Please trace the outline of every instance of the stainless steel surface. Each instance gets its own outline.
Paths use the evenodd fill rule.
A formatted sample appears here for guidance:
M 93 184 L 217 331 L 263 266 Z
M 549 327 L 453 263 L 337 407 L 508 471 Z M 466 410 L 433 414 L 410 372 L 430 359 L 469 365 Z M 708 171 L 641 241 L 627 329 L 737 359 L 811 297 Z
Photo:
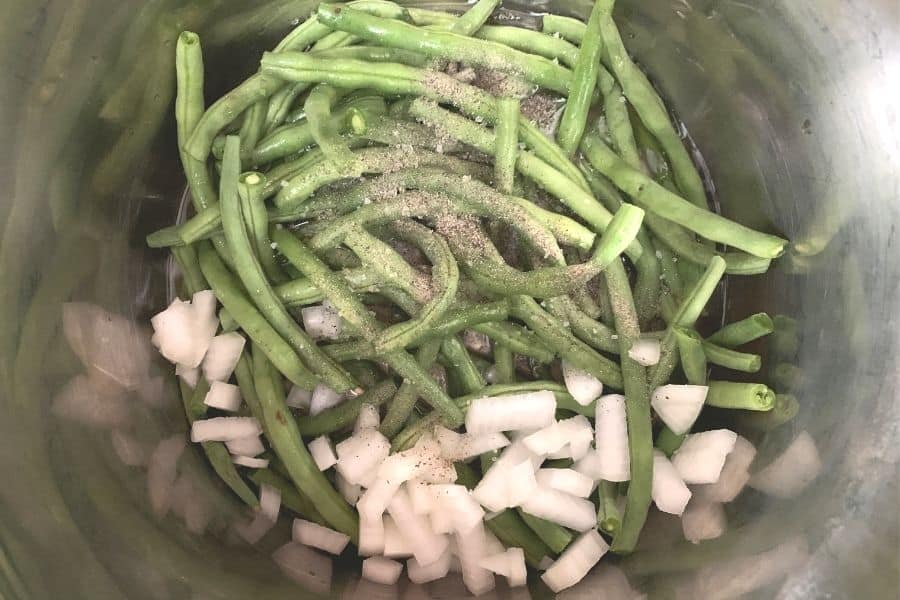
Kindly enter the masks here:
M 803 407 L 791 431 L 808 430 L 816 440 L 826 467 L 818 480 L 796 501 L 769 501 L 754 493 L 739 503 L 731 522 L 748 527 L 707 558 L 712 561 L 752 551 L 754 527 L 772 544 L 799 536 L 809 547 L 809 560 L 755 593 L 762 598 L 894 598 L 898 589 L 898 350 L 899 281 L 895 231 L 900 222 L 900 4 L 894 0 L 621 0 L 618 12 L 629 46 L 685 125 L 707 161 L 723 212 L 749 224 L 781 231 L 793 241 L 793 249 L 763 281 L 732 281 L 727 308 L 733 316 L 760 309 L 796 320 L 799 342 L 770 354 L 769 362 L 794 364 L 799 375 L 791 384 Z M 48 412 L 51 396 L 77 367 L 60 334 L 60 303 L 73 298 L 96 301 L 141 323 L 165 300 L 164 255 L 143 248 L 143 235 L 174 218 L 179 186 L 170 113 L 172 33 L 182 24 L 206 35 L 235 9 L 220 0 L 185 5 L 178 0 L 143 3 L 96 0 L 9 1 L 0 32 L 0 129 L 3 141 L 0 159 L 2 237 L 0 241 L 0 402 L 0 596 L 11 598 L 199 598 L 298 597 L 297 588 L 277 575 L 262 552 L 186 534 L 172 518 L 158 524 L 149 512 L 139 471 L 117 466 L 106 432 L 63 424 Z M 207 87 L 210 97 L 250 72 L 253 58 L 236 64 L 227 44 L 206 49 L 217 68 Z M 697 572 L 681 571 L 632 580 L 654 596 L 697 595 Z M 171 409 L 156 412 L 140 426 L 172 432 L 184 427 L 174 400 Z M 593 598 L 612 591 L 602 573 L 566 595 Z M 585 14 L 590 4 L 566 1 L 526 5 L 530 9 Z M 682 541 L 667 551 L 674 558 L 697 552 Z M 207 477 L 198 456 L 191 455 L 199 477 Z M 272 25 L 273 32 L 287 27 L 288 17 Z

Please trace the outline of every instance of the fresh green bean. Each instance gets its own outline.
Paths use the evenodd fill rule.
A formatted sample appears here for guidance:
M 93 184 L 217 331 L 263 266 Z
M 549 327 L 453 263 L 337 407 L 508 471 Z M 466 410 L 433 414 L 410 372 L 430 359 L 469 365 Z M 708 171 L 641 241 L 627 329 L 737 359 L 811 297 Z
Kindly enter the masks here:
M 397 389 L 393 382 L 386 380 L 369 389 L 364 393 L 314 415 L 301 417 L 297 419 L 298 430 L 301 435 L 310 437 L 332 433 L 353 425 L 363 405 L 370 405 L 379 407 L 390 399 L 395 393 Z
M 328 386 L 339 393 L 357 388 L 350 376 L 318 347 L 289 314 L 266 278 L 252 247 L 241 211 L 238 191 L 239 163 L 239 138 L 230 135 L 227 139 L 221 181 L 220 202 L 224 234 L 233 254 L 237 274 L 256 306 L 281 336 L 289 343 L 296 353 L 306 358 L 308 366 L 321 377 Z M 229 310 L 237 319 L 237 314 Z
M 462 35 L 471 36 L 478 32 L 479 30 L 489 18 L 495 9 L 500 4 L 500 0 L 479 0 L 451 25 L 450 31 Z
M 710 381 L 705 405 L 721 408 L 761 411 L 771 411 L 777 402 L 775 392 L 763 384 L 721 381 Z
M 599 529 L 608 535 L 615 537 L 621 526 L 621 516 L 618 507 L 618 483 L 601 480 L 598 484 L 598 514 L 597 521 Z
M 198 291 L 209 289 L 209 286 L 200 268 L 196 249 L 192 246 L 184 246 L 172 248 L 172 254 L 179 268 L 187 293 L 190 295 Z
M 542 19 L 542 31 L 548 34 L 557 35 L 566 40 L 573 43 L 580 44 L 585 34 L 586 26 L 584 22 L 574 18 L 570 17 L 552 14 L 545 14 Z
M 261 194 L 266 178 L 262 173 L 251 172 L 242 174 L 239 179 L 238 192 L 240 203 L 240 209 L 249 235 L 255 248 L 255 254 L 267 278 L 274 283 L 279 283 L 285 281 L 285 277 L 275 259 L 268 233 L 268 215 Z
M 504 345 L 496 343 L 493 347 L 494 369 L 494 380 L 490 383 L 505 384 L 515 383 L 515 372 L 514 357 L 512 351 Z
M 556 355 L 554 350 L 550 349 L 534 332 L 511 323 L 498 321 L 496 322 L 486 322 L 474 325 L 470 327 L 477 332 L 486 335 L 495 343 L 509 347 L 514 353 L 529 357 L 541 363 L 550 363 Z
M 569 530 L 562 526 L 542 518 L 536 517 L 528 513 L 521 509 L 516 509 L 519 515 L 525 523 L 550 549 L 555 554 L 560 554 L 572 541 L 573 535 Z M 484 455 L 482 455 L 482 463 L 484 464 Z
M 268 106 L 268 99 L 263 99 L 254 103 L 245 111 L 242 124 L 237 134 L 243 144 L 248 148 L 253 148 L 262 136 L 264 132 L 266 115 Z
M 441 346 L 441 353 L 445 356 L 449 363 L 449 367 L 457 374 L 463 392 L 469 394 L 474 393 L 481 389 L 485 386 L 485 382 L 478 368 L 473 362 L 466 347 L 454 338 L 449 338 L 444 340 Z
M 688 434 L 676 434 L 666 426 L 663 426 L 657 436 L 655 443 L 655 447 L 664 453 L 667 457 L 671 457 L 680 447 L 687 435 Z
M 676 338 L 678 352 L 683 372 L 688 383 L 692 385 L 706 385 L 708 367 L 707 366 L 707 355 L 704 350 L 702 337 L 693 329 L 676 327 L 674 331 Z
M 597 81 L 602 44 L 600 33 L 601 20 L 603 15 L 600 2 L 595 2 L 586 26 L 586 30 L 574 70 L 567 100 L 557 131 L 557 140 L 562 149 L 572 156 L 577 150 L 587 123 L 588 114 Z
M 302 277 L 282 284 L 275 288 L 276 293 L 281 301 L 287 307 L 305 306 L 318 303 L 324 300 L 325 296 L 321 293 L 315 285 L 306 278 Z M 382 280 L 369 270 L 361 268 L 343 269 L 341 273 L 353 291 L 358 292 L 373 290 L 381 284 Z
M 755 373 L 759 371 L 761 367 L 761 359 L 760 355 L 741 352 L 737 351 L 714 344 L 707 341 L 702 341 L 702 348 L 706 356 L 708 362 L 717 365 L 734 370 L 749 373 Z
M 773 320 L 765 313 L 757 313 L 739 321 L 728 324 L 708 337 L 705 341 L 729 348 L 740 346 L 772 333 L 774 329 Z
M 382 434 L 389 438 L 395 436 L 406 424 L 418 398 L 418 391 L 409 381 L 404 381 L 399 388 L 390 403 L 385 416 L 382 420 L 379 428 Z M 420 367 L 424 369 L 430 369 L 436 359 L 441 346 L 441 339 L 426 341 L 417 351 L 416 359 Z
M 346 92 L 327 84 L 319 84 L 310 91 L 304 104 L 304 108 L 312 137 L 314 141 L 323 152 L 326 158 L 334 162 L 342 163 L 352 160 L 348 145 L 339 136 L 339 132 L 332 115 L 332 108 Z
M 518 150 L 519 99 L 506 97 L 498 100 L 498 118 L 495 130 L 494 165 L 496 186 L 503 194 L 512 194 Z
M 305 493 L 331 527 L 349 536 L 355 544 L 358 539 L 358 519 L 356 513 L 334 489 L 323 473 L 319 470 L 302 441 L 298 427 L 285 403 L 283 387 L 265 353 L 254 347 L 252 354 L 253 358 L 253 377 L 260 404 L 265 431 L 273 449 L 286 468 L 294 485 Z
M 343 241 L 360 259 L 366 267 L 374 272 L 380 280 L 404 289 L 412 294 L 417 303 L 423 304 L 431 299 L 433 292 L 431 282 L 427 276 L 413 267 L 400 256 L 390 245 L 366 231 L 363 227 L 355 226 L 348 229 Z
M 600 351 L 615 354 L 619 354 L 619 346 L 616 333 L 612 328 L 592 318 L 579 308 L 572 299 L 565 297 L 556 297 L 548 305 L 548 310 L 558 318 L 568 322 L 573 333 L 581 340 Z
M 200 121 L 205 106 L 203 93 L 204 79 L 204 71 L 202 53 L 199 37 L 194 33 L 186 31 L 179 35 L 176 45 L 176 73 L 177 89 L 175 109 L 179 148 L 182 148 Z M 182 150 L 180 155 L 195 207 L 199 210 L 217 202 L 216 195 L 205 161 L 196 159 Z
M 798 414 L 800 406 L 796 396 L 788 394 L 776 394 L 773 408 L 768 411 L 734 411 L 735 422 L 740 427 L 763 432 L 771 431 L 790 421 Z

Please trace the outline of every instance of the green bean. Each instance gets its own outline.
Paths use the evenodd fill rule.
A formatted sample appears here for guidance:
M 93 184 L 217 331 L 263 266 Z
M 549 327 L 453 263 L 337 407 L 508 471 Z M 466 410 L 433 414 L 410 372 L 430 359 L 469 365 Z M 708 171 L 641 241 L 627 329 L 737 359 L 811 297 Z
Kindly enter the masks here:
M 409 381 L 404 381 L 394 396 L 380 425 L 379 431 L 390 439 L 401 430 L 408 420 L 418 398 L 418 391 Z M 417 351 L 416 359 L 420 367 L 424 369 L 430 369 L 437 357 L 441 344 L 441 339 L 426 341 Z
M 542 57 L 527 54 L 503 45 L 446 31 L 426 30 L 401 22 L 380 18 L 352 8 L 338 7 L 320 4 L 317 13 L 318 20 L 335 29 L 352 33 L 363 39 L 387 46 L 416 51 L 434 58 L 462 61 L 467 64 L 480 66 L 524 77 L 535 84 L 563 94 L 567 93 L 572 77 L 570 71 Z
M 610 149 L 596 133 L 585 136 L 581 148 L 587 158 L 596 169 L 610 178 L 616 185 L 649 211 L 674 222 L 711 240 L 734 246 L 760 258 L 772 259 L 781 255 L 787 242 L 775 236 L 760 233 L 692 204 L 661 186 L 646 175 L 629 166 Z
M 705 405 L 721 408 L 761 411 L 769 411 L 773 409 L 776 401 L 775 393 L 764 384 L 721 381 L 710 381 Z
M 251 415 L 258 420 L 265 434 L 266 431 L 261 404 L 256 389 L 253 374 L 252 358 L 248 348 L 241 355 L 235 367 L 234 375 L 244 401 L 246 403 Z
M 508 196 L 509 200 L 519 206 L 538 222 L 548 229 L 561 244 L 567 244 L 586 251 L 592 249 L 597 235 L 575 220 L 556 212 L 542 208 L 526 199 L 515 196 Z
M 277 286 L 275 290 L 281 302 L 287 307 L 305 306 L 318 303 L 324 300 L 325 296 L 321 293 L 315 285 L 306 278 L 301 277 Z M 342 270 L 341 274 L 353 291 L 358 292 L 373 290 L 381 284 L 381 279 L 368 270 L 360 268 Z
M 252 354 L 254 371 L 253 375 L 267 437 L 275 452 L 286 468 L 295 486 L 304 492 L 331 527 L 349 536 L 355 544 L 358 539 L 358 519 L 356 513 L 334 489 L 323 473 L 319 470 L 302 441 L 298 427 L 285 403 L 283 387 L 265 353 L 254 347 Z
M 774 329 L 773 320 L 765 313 L 756 313 L 742 320 L 728 324 L 708 337 L 705 341 L 729 348 L 740 346 L 772 333 Z
M 657 436 L 655 443 L 655 447 L 664 453 L 667 457 L 671 457 L 680 447 L 687 435 L 687 433 L 681 434 L 676 434 L 666 426 L 663 426 Z
M 199 266 L 196 249 L 192 246 L 184 246 L 172 248 L 172 253 L 175 260 L 178 265 L 187 293 L 190 295 L 198 291 L 209 289 L 209 286 Z
M 461 35 L 472 36 L 480 29 L 489 18 L 495 9 L 500 4 L 500 0 L 479 0 L 451 25 L 450 31 Z
M 369 233 L 361 227 L 355 226 L 348 229 L 343 241 L 360 259 L 366 267 L 372 270 L 380 280 L 392 285 L 403 287 L 413 294 L 417 302 L 424 303 L 429 300 L 432 295 L 431 284 L 427 276 L 410 265 L 388 244 Z
M 179 35 L 176 45 L 176 57 L 175 61 L 177 89 L 175 109 L 179 148 L 182 148 L 200 120 L 204 110 L 204 99 L 203 95 L 204 77 L 202 52 L 199 37 L 194 33 L 186 31 Z M 213 187 L 205 161 L 197 160 L 182 150 L 180 155 L 195 206 L 198 210 L 216 202 L 216 193 Z
M 688 383 L 692 385 L 706 385 L 708 367 L 707 366 L 707 355 L 704 350 L 702 337 L 693 329 L 678 327 L 674 327 L 677 346 L 682 368 Z
M 297 421 L 298 429 L 301 435 L 310 437 L 332 433 L 353 425 L 363 405 L 368 405 L 379 407 L 390 399 L 397 390 L 393 382 L 386 380 L 369 389 L 364 393 L 314 415 L 300 417 Z
M 621 516 L 618 507 L 618 483 L 601 480 L 598 484 L 598 514 L 597 521 L 599 529 L 608 535 L 615 537 L 621 526 Z
M 741 352 L 737 351 L 714 344 L 707 341 L 702 341 L 702 348 L 706 356 L 708 362 L 717 365 L 734 370 L 749 373 L 755 373 L 759 371 L 761 367 L 761 359 L 760 355 Z
M 613 362 L 599 354 L 592 348 L 574 336 L 554 317 L 545 311 L 531 297 L 517 296 L 510 298 L 510 308 L 513 315 L 523 321 L 542 338 L 545 344 L 566 360 L 577 367 L 583 369 L 614 389 L 622 389 L 623 383 L 622 374 L 617 366 Z
M 565 297 L 556 297 L 548 305 L 548 310 L 556 316 L 568 323 L 573 333 L 581 340 L 600 351 L 615 354 L 619 354 L 619 346 L 616 333 L 612 328 L 592 318 L 579 308 L 572 299 Z
M 238 192 L 240 203 L 240 209 L 249 235 L 255 248 L 255 254 L 267 278 L 276 283 L 282 282 L 286 279 L 275 259 L 268 233 L 268 215 L 261 194 L 266 178 L 262 173 L 251 172 L 242 174 L 239 179 Z
M 527 356 L 541 363 L 550 363 L 556 355 L 535 333 L 512 323 L 498 322 L 488 322 L 472 325 L 472 329 L 489 337 L 494 343 L 504 345 L 516 354 Z
M 573 43 L 580 44 L 585 34 L 586 27 L 584 22 L 574 18 L 570 17 L 552 14 L 545 14 L 542 19 L 542 32 L 554 35 L 558 34 L 564 39 Z
M 279 490 L 281 494 L 281 503 L 286 507 L 301 517 L 324 526 L 328 525 L 311 500 L 292 483 L 271 469 L 255 469 L 250 475 L 250 479 L 259 486 L 268 485 Z
M 285 123 L 293 105 L 300 96 L 310 88 L 309 84 L 301 83 L 282 87 L 269 98 L 265 120 L 265 136 L 270 135 Z
M 790 421 L 798 414 L 800 406 L 796 397 L 789 394 L 776 394 L 773 408 L 768 411 L 738 411 L 734 412 L 735 423 L 740 427 L 763 432 L 771 431 Z
M 459 379 L 461 388 L 464 393 L 471 394 L 481 389 L 485 386 L 485 382 L 479 370 L 472 360 L 466 347 L 453 337 L 443 341 L 441 347 L 441 353 L 445 356 L 449 363 L 449 367 L 456 373 Z
M 338 130 L 332 116 L 332 108 L 336 103 L 347 92 L 326 84 L 319 84 L 312 89 L 306 99 L 304 107 L 312 138 L 324 154 L 327 159 L 338 163 L 342 163 L 351 160 L 350 150 L 346 143 L 340 139 Z
M 494 164 L 496 186 L 503 194 L 511 194 L 514 182 L 518 148 L 519 99 L 505 97 L 498 100 L 498 118 L 495 131 Z
M 520 508 L 516 511 L 525 523 L 550 549 L 555 554 L 560 554 L 571 542 L 573 538 L 573 534 L 566 528 L 545 519 L 533 516 Z M 482 455 L 482 462 L 484 465 L 484 457 L 487 455 Z
M 588 113 L 596 85 L 602 46 L 600 31 L 602 15 L 601 3 L 597 2 L 592 9 L 586 28 L 586 32 L 578 55 L 566 104 L 557 130 L 557 140 L 562 149 L 572 156 L 577 150 L 587 123 Z
M 306 358 L 308 366 L 321 377 L 328 386 L 339 393 L 354 389 L 356 385 L 345 371 L 318 348 L 312 339 L 301 329 L 290 315 L 267 280 L 252 248 L 241 211 L 238 195 L 239 138 L 230 135 L 227 140 L 222 175 L 220 196 L 223 230 L 227 241 L 233 252 L 237 274 L 256 306 L 276 330 L 298 354 Z M 236 320 L 238 315 L 229 308 Z
M 515 383 L 515 372 L 514 357 L 512 352 L 506 345 L 496 344 L 493 347 L 494 369 L 494 380 L 490 383 L 505 384 Z
M 703 275 L 696 283 L 679 306 L 661 342 L 661 355 L 659 363 L 651 369 L 650 376 L 651 388 L 654 389 L 662 385 L 668 380 L 678 361 L 677 340 L 674 331 L 674 327 L 692 328 L 714 292 L 725 271 L 725 260 L 714 255 Z
M 344 282 L 288 231 L 276 229 L 273 236 L 282 254 L 321 289 L 338 309 L 342 317 L 363 334 L 370 341 L 380 329 L 380 325 L 361 302 L 355 298 Z M 463 415 L 429 375 L 403 349 L 387 353 L 383 356 L 384 360 L 402 376 L 414 383 L 426 401 L 442 413 L 448 425 L 455 427 L 462 423 Z
M 616 261 L 608 268 L 605 274 L 620 347 L 621 374 L 624 383 L 631 475 L 621 527 L 613 538 L 612 549 L 620 553 L 630 553 L 635 546 L 649 510 L 652 475 L 652 428 L 650 410 L 650 390 L 647 384 L 646 370 L 629 356 L 628 351 L 639 338 L 640 330 L 627 275 L 621 262 Z
M 217 298 L 246 334 L 269 358 L 282 374 L 295 384 L 303 388 L 310 389 L 316 385 L 317 377 L 309 371 L 292 348 L 267 321 L 246 296 L 241 287 L 209 245 L 201 243 L 199 247 L 199 260 L 201 269 Z
M 243 145 L 247 148 L 253 148 L 258 142 L 264 133 L 266 114 L 268 106 L 268 99 L 264 99 L 254 103 L 245 111 L 243 121 L 237 135 L 239 136 Z

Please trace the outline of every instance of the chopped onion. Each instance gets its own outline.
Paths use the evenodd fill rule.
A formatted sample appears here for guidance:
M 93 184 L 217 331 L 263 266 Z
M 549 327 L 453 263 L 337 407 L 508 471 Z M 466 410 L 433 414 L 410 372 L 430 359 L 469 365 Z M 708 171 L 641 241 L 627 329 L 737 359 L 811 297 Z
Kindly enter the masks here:
M 325 410 L 337 405 L 343 401 L 343 395 L 320 383 L 316 385 L 312 393 L 309 410 L 310 415 L 317 415 Z
M 625 397 L 621 395 L 607 395 L 598 399 L 595 412 L 595 438 L 597 479 L 615 482 L 626 481 L 630 479 L 630 458 L 626 418 Z
M 580 532 L 596 527 L 597 515 L 593 504 L 588 500 L 557 490 L 539 485 L 535 490 L 521 506 L 522 510 L 534 516 L 539 517 Z
M 469 434 L 475 435 L 514 430 L 535 429 L 553 424 L 556 407 L 555 396 L 549 390 L 502 396 L 481 398 L 473 400 L 466 414 L 466 429 Z
M 653 467 L 651 497 L 660 511 L 681 516 L 691 497 L 691 492 L 681 478 L 677 470 L 661 451 L 653 450 Z
M 756 448 L 745 438 L 738 436 L 733 450 L 728 454 L 718 480 L 712 484 L 698 485 L 693 489 L 695 497 L 701 497 L 706 500 L 713 502 L 725 503 L 733 501 L 740 493 L 750 478 L 749 469 L 756 455 Z
M 722 504 L 699 499 L 695 496 L 688 504 L 682 516 L 682 526 L 685 539 L 695 544 L 701 541 L 718 538 L 724 533 L 726 525 L 726 518 Z
M 167 513 L 171 505 L 172 495 L 172 488 L 175 482 L 177 474 L 177 463 L 186 446 L 184 434 L 176 434 L 159 442 L 151 454 L 148 461 L 147 482 L 148 490 L 151 506 L 155 514 L 161 518 Z
M 429 514 L 429 521 L 432 531 L 437 534 L 450 534 L 454 532 L 454 525 L 453 520 L 449 512 L 445 511 L 435 510 Z
M 128 433 L 118 429 L 114 429 L 111 433 L 111 441 L 114 451 L 123 464 L 130 466 L 142 466 L 146 464 L 148 459 L 147 450 L 144 445 Z
M 207 351 L 218 325 L 214 308 L 209 312 L 203 292 L 199 292 L 193 296 L 195 300 L 203 300 L 199 304 L 189 303 L 175 299 L 166 310 L 151 318 L 151 324 L 155 332 L 160 353 L 171 362 L 181 364 L 191 368 L 198 367 Z
M 364 560 L 362 564 L 362 577 L 367 580 L 385 585 L 392 585 L 397 582 L 404 566 L 399 562 L 382 557 L 371 557 Z
M 281 493 L 279 489 L 263 483 L 260 487 L 259 510 L 261 515 L 273 522 L 277 521 L 281 505 Z
M 291 387 L 286 399 L 286 403 L 289 407 L 308 411 L 310 408 L 312 396 L 312 390 L 305 390 L 295 385 Z
M 566 388 L 576 402 L 583 406 L 587 406 L 601 395 L 603 391 L 603 384 L 595 377 L 587 372 L 572 365 L 564 360 L 562 363 L 563 376 Z
M 204 399 L 204 404 L 211 407 L 230 412 L 236 412 L 240 407 L 242 400 L 240 390 L 236 385 L 220 382 L 222 381 L 212 381 L 210 388 Z
M 365 514 L 372 518 L 382 515 L 402 483 L 379 478 L 362 494 L 357 504 L 357 508 L 360 514 Z
M 191 433 L 191 441 L 197 443 L 212 441 L 228 441 L 262 434 L 262 429 L 258 421 L 252 417 L 217 417 L 196 421 L 192 424 Z
M 247 456 L 233 456 L 232 461 L 234 464 L 250 468 L 259 469 L 267 468 L 269 465 L 269 459 L 256 458 Z
M 390 516 L 384 516 L 384 523 L 385 538 L 384 543 L 384 556 L 391 558 L 406 558 L 411 557 L 413 553 L 411 546 Z
M 261 438 L 257 435 L 254 435 L 227 441 L 226 446 L 229 452 L 235 455 L 251 457 L 257 456 L 265 451 Z
M 242 353 L 246 341 L 243 336 L 235 332 L 230 332 L 215 336 L 211 340 L 202 363 L 202 369 L 205 379 L 210 382 L 220 381 L 225 383 L 230 378 Z
M 535 475 L 536 480 L 539 485 L 561 491 L 577 497 L 587 498 L 594 489 L 594 480 L 591 478 L 578 472 L 573 469 L 566 469 L 547 468 L 543 469 L 539 469 Z
M 366 429 L 357 433 L 337 444 L 336 449 L 338 460 L 336 468 L 341 475 L 350 483 L 357 483 L 362 484 L 370 477 L 375 475 L 378 467 L 388 456 L 390 449 L 390 442 L 378 430 Z
M 580 414 L 571 418 L 556 422 L 525 437 L 521 440 L 529 450 L 538 455 L 552 455 L 567 448 L 569 450 L 562 452 L 561 458 L 570 457 L 576 459 L 582 458 L 588 452 L 593 436 L 593 431 L 588 419 Z
M 324 303 L 321 305 L 305 307 L 301 309 L 301 317 L 305 331 L 314 339 L 337 339 L 340 335 L 342 331 L 342 321 L 339 313 L 333 305 Z
M 823 467 L 815 442 L 808 432 L 802 431 L 792 442 L 782 454 L 771 463 L 752 476 L 749 483 L 751 487 L 769 495 L 781 498 L 793 498 L 800 494 L 818 475 Z
M 680 435 L 688 432 L 698 417 L 703 407 L 708 390 L 708 386 L 692 385 L 677 385 L 672 384 L 659 387 L 654 390 L 651 397 L 651 406 L 659 417 L 675 434 Z
M 195 388 L 199 380 L 200 374 L 200 367 L 189 368 L 181 364 L 176 364 L 175 372 L 190 388 Z
M 362 492 L 362 487 L 358 484 L 350 484 L 339 472 L 335 472 L 335 485 L 337 490 L 351 506 L 356 504 Z
M 415 558 L 423 565 L 428 565 L 439 559 L 446 549 L 449 542 L 445 536 L 436 534 L 432 531 L 428 522 L 419 515 L 414 513 L 408 495 L 402 487 L 395 495 L 388 506 L 388 512 L 395 522 L 398 528 L 402 531 L 408 542 L 412 546 Z
M 71 420 L 86 425 L 111 428 L 127 426 L 131 419 L 131 411 L 123 392 L 100 390 L 93 380 L 84 375 L 76 375 L 54 397 L 51 410 L 55 416 Z
M 363 429 L 370 428 L 377 428 L 380 424 L 380 416 L 378 407 L 372 404 L 364 403 L 361 407 L 354 428 L 354 432 L 357 432 Z
M 632 346 L 628 351 L 628 356 L 637 363 L 643 366 L 649 366 L 656 365 L 660 359 L 661 349 L 660 340 L 651 338 L 641 338 L 634 342 Z
M 723 429 L 687 435 L 682 444 L 673 457 L 672 463 L 685 483 L 696 484 L 703 484 L 714 483 L 718 480 L 727 456 L 734 448 L 737 436 L 733 431 Z
M 525 564 L 524 553 L 522 549 L 513 547 L 502 552 L 485 557 L 479 562 L 479 566 L 506 578 L 510 587 L 516 587 L 525 585 L 527 576 L 527 569 Z
M 430 491 L 434 498 L 434 506 L 432 514 L 439 513 L 449 515 L 453 532 L 463 532 L 467 531 L 482 521 L 484 516 L 484 511 L 478 503 L 464 486 L 451 484 L 438 484 L 430 486 Z
M 423 435 L 413 448 L 411 452 L 406 450 L 406 453 L 414 453 L 418 460 L 416 471 L 416 476 L 426 482 L 434 484 L 449 483 L 456 482 L 457 474 L 452 461 L 441 456 L 441 448 L 437 441 L 430 435 Z
M 414 558 L 410 558 L 407 562 L 407 574 L 410 581 L 416 584 L 421 584 L 433 581 L 446 576 L 450 570 L 452 555 L 449 545 L 444 553 L 436 560 L 428 565 L 423 565 Z
M 447 459 L 455 461 L 466 460 L 485 453 L 503 448 L 509 445 L 509 439 L 500 432 L 489 433 L 482 435 L 460 434 L 440 426 L 435 432 L 435 436 L 441 447 L 441 453 Z
M 594 528 L 584 533 L 572 543 L 541 577 L 545 584 L 553 591 L 557 593 L 576 584 L 583 579 L 609 549 L 608 545 Z
M 308 448 L 313 459 L 320 471 L 324 471 L 333 466 L 337 463 L 337 459 L 331 445 L 331 442 L 328 436 L 323 435 L 316 438 L 308 444 Z
M 361 556 L 370 556 L 383 553 L 385 541 L 385 531 L 383 519 L 381 515 L 371 517 L 366 514 L 361 513 L 359 516 L 359 533 L 358 554 Z
M 455 537 L 463 580 L 468 590 L 474 595 L 480 595 L 494 588 L 495 583 L 493 574 L 489 570 L 484 568 L 480 564 L 487 554 L 487 541 L 483 523 L 479 523 L 465 532 L 458 532 Z
M 303 588 L 320 595 L 326 596 L 330 594 L 333 565 L 331 559 L 301 544 L 289 542 L 276 550 L 272 555 L 273 559 L 285 575 L 289 577 L 296 582 Z
M 435 503 L 435 499 L 430 489 L 431 485 L 417 478 L 413 478 L 406 483 L 406 487 L 414 513 L 420 515 L 426 515 L 432 512 Z
M 521 505 L 537 490 L 537 483 L 534 476 L 534 465 L 528 458 L 514 465 L 500 459 L 490 467 L 485 475 L 472 492 L 475 499 L 490 511 L 497 511 Z
M 342 553 L 350 540 L 348 535 L 306 520 L 295 518 L 293 522 L 292 533 L 292 537 L 293 541 L 315 548 L 319 549 L 334 555 L 338 555 Z

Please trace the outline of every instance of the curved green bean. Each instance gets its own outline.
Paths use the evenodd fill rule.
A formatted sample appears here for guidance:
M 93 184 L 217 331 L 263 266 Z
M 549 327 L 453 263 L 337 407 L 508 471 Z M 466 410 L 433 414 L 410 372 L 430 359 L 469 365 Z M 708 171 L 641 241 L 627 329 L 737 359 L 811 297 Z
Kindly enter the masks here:
M 749 373 L 755 373 L 759 371 L 761 367 L 761 356 L 757 354 L 744 353 L 720 346 L 707 341 L 702 341 L 702 348 L 709 363 L 724 367 L 729 369 Z
M 318 414 L 309 416 L 302 416 L 297 419 L 297 427 L 301 435 L 309 437 L 332 433 L 353 425 L 363 405 L 367 404 L 372 406 L 379 407 L 390 399 L 398 390 L 392 381 L 386 380 L 370 388 L 364 393 L 354 398 L 345 401 Z
M 518 150 L 519 99 L 505 97 L 498 100 L 498 119 L 495 127 L 494 158 L 495 181 L 499 191 L 505 194 L 512 194 Z
M 588 114 L 597 81 L 597 77 L 602 46 L 600 31 L 602 13 L 601 4 L 597 1 L 593 7 L 587 24 L 585 33 L 574 69 L 571 85 L 557 133 L 557 140 L 562 149 L 571 155 L 577 150 L 587 123 Z
M 240 209 L 249 235 L 255 248 L 255 254 L 267 278 L 274 283 L 284 282 L 285 277 L 275 259 L 268 233 L 268 215 L 262 197 L 262 192 L 266 178 L 264 174 L 255 172 L 243 173 L 239 178 L 238 191 L 240 203 Z
M 702 337 L 694 330 L 689 328 L 675 327 L 674 331 L 682 369 L 689 384 L 694 385 L 706 385 L 707 379 L 707 355 L 704 348 Z
M 726 325 L 705 339 L 708 342 L 729 348 L 740 346 L 772 333 L 775 329 L 773 321 L 767 313 L 757 313 L 738 321 Z

